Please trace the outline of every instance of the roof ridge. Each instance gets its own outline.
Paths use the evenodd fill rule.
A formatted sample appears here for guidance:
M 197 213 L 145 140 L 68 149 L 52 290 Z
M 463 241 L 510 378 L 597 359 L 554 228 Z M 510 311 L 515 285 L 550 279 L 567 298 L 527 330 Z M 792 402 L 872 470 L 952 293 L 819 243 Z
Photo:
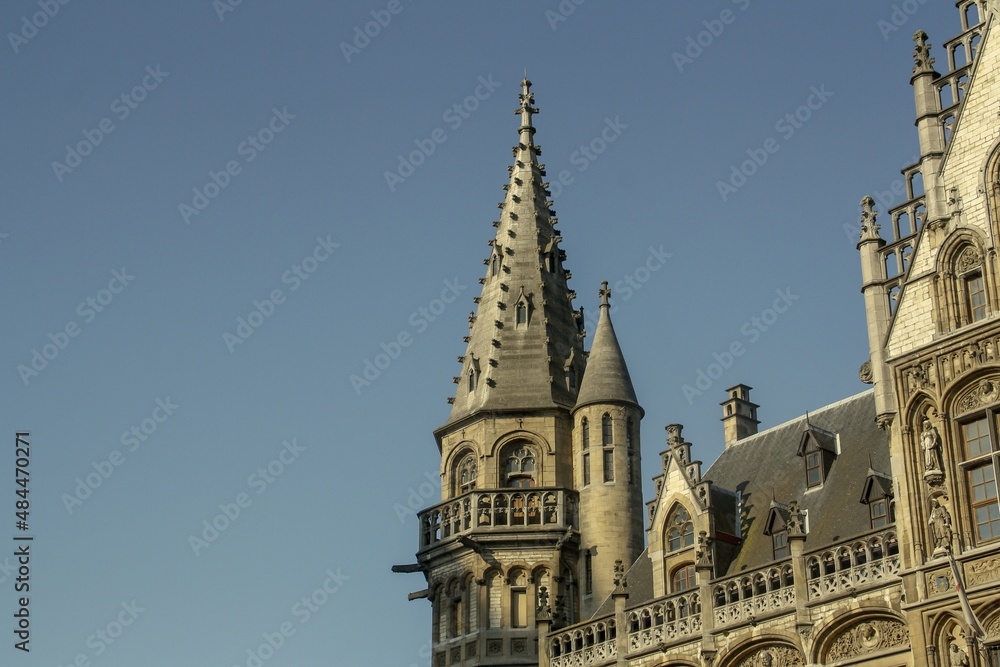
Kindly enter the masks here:
M 754 440 L 760 437 L 778 429 L 789 426 L 805 418 L 804 414 L 749 436 L 736 441 L 729 447 L 735 447 Z M 873 387 L 857 394 L 839 400 L 835 402 L 822 407 L 816 411 L 809 411 L 809 416 L 812 417 L 849 402 L 857 400 L 866 395 L 875 393 Z M 823 431 L 832 435 L 836 435 L 835 433 L 827 431 L 810 423 L 810 428 Z

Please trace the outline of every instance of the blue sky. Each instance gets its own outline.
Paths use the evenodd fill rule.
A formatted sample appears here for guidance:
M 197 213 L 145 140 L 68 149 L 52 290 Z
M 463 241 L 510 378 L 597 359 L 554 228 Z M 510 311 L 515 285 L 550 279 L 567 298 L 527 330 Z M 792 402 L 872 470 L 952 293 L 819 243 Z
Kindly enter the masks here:
M 868 352 L 854 229 L 862 195 L 889 193 L 917 152 L 910 74 L 913 31 L 926 29 L 943 72 L 942 42 L 960 30 L 953 2 L 715 0 L 698 2 L 340 2 L 203 0 L 163 3 L 14 0 L 3 4 L 0 80 L 6 93 L 0 259 L 4 343 L 0 348 L 3 452 L 0 456 L 0 566 L 14 549 L 14 432 L 30 430 L 31 653 L 17 652 L 5 626 L 0 665 L 243 666 L 269 635 L 279 645 L 265 665 L 428 664 L 429 606 L 405 599 L 423 580 L 388 572 L 391 564 L 413 562 L 418 530 L 407 504 L 433 505 L 438 461 L 432 431 L 448 417 L 448 398 L 516 136 L 518 84 L 526 66 L 541 113 L 535 118 L 580 306 L 595 313 L 602 279 L 612 284 L 615 325 L 643 406 L 644 478 L 655 475 L 666 423 L 681 422 L 697 456 L 709 464 L 721 449 L 720 399 L 730 384 L 751 384 L 764 429 L 865 389 L 856 375 Z M 0 615 L 10 624 L 16 601 L 8 564 L 0 569 Z

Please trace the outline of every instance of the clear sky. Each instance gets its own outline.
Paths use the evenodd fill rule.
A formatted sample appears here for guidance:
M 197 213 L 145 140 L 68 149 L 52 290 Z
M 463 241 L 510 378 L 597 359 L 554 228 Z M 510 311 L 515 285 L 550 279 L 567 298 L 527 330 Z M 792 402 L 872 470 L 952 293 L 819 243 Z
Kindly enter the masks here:
M 645 480 L 657 473 L 667 423 L 680 422 L 706 465 L 720 452 L 723 389 L 749 383 L 764 429 L 865 389 L 856 373 L 868 354 L 855 229 L 862 195 L 888 196 L 917 151 L 910 75 L 913 31 L 926 29 L 943 72 L 942 42 L 960 31 L 954 2 L 913 0 L 626 2 L 509 2 L 184 0 L 175 2 L 11 0 L 0 5 L 0 81 L 4 94 L 0 268 L 3 341 L 0 353 L 0 619 L 0 665 L 245 666 L 268 635 L 280 648 L 263 651 L 267 666 L 427 665 L 430 606 L 405 596 L 425 586 L 420 575 L 390 574 L 391 564 L 414 562 L 418 526 L 406 507 L 436 503 L 438 456 L 431 431 L 445 421 L 457 363 L 517 135 L 517 94 L 525 66 L 534 84 L 537 134 L 554 194 L 578 305 L 596 313 L 600 280 L 611 281 L 615 326 L 646 416 L 642 426 Z M 13 649 L 16 431 L 30 431 L 30 654 Z

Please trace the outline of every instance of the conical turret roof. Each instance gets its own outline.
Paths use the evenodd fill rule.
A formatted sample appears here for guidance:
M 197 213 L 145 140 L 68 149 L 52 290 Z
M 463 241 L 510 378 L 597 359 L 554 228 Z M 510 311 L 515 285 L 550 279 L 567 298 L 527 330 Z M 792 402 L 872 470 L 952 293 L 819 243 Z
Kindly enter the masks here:
M 576 403 L 577 408 L 596 403 L 628 403 L 642 409 L 638 402 L 622 352 L 611 321 L 608 283 L 604 281 L 600 293 L 601 299 L 600 314 L 588 360 L 585 373 Z
M 520 116 L 519 141 L 513 148 L 515 163 L 508 168 L 510 175 L 504 201 L 498 205 L 501 211 L 495 237 L 488 242 L 492 252 L 484 261 L 487 268 L 476 311 L 470 314 L 466 353 L 459 358 L 461 369 L 448 425 L 481 411 L 537 409 L 556 407 L 571 409 L 576 404 L 577 378 L 582 377 L 585 362 L 582 344 L 582 314 L 573 308 L 574 293 L 568 288 L 569 271 L 562 264 L 565 258 L 547 185 L 544 166 L 537 162 L 542 149 L 535 144 L 532 117 L 536 112 L 530 80 L 524 79 L 517 112 Z

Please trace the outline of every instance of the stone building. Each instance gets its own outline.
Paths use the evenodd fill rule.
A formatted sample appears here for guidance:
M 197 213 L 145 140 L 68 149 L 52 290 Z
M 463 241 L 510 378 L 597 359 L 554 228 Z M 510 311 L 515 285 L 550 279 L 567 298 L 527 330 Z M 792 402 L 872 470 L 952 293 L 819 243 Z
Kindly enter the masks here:
M 432 665 L 779 667 L 813 664 L 955 667 L 1000 664 L 1000 504 L 996 485 L 1000 440 L 1000 286 L 996 248 L 1000 228 L 1000 36 L 994 26 L 1000 1 L 958 0 L 961 34 L 942 45 L 947 62 L 935 64 L 925 33 L 915 34 L 913 83 L 920 159 L 904 171 L 908 200 L 879 216 L 870 197 L 862 199 L 859 249 L 870 353 L 860 375 L 873 388 L 762 432 L 748 385 L 729 388 L 722 404 L 725 450 L 705 471 L 679 425 L 671 424 L 654 481 L 655 497 L 642 507 L 639 426 L 643 414 L 612 324 L 607 284 L 600 291 L 600 315 L 589 354 L 584 349 L 583 310 L 575 310 L 532 119 L 536 109 L 528 80 L 521 82 L 519 135 L 475 313 L 471 314 L 450 417 L 435 433 L 441 454 L 442 502 L 421 512 L 417 563 L 394 569 L 425 574 L 427 588 L 410 596 L 432 602 Z

